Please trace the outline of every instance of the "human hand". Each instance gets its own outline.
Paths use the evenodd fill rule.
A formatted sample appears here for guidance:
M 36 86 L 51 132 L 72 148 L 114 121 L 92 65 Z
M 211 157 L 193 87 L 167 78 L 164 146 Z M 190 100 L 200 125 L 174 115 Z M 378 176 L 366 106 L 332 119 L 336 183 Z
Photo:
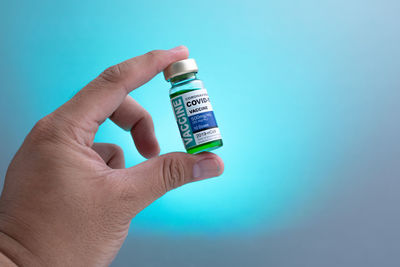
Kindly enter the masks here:
M 188 50 L 182 46 L 170 50 L 157 50 L 110 67 L 80 91 L 70 100 L 55 111 L 39 121 L 28 135 L 9 166 L 0 200 L 0 263 L 23 266 L 104 266 L 110 263 L 120 248 L 127 235 L 131 219 L 144 208 L 170 190 L 187 183 L 220 175 L 223 170 L 223 161 L 213 153 L 191 155 L 184 153 L 174 153 L 158 156 L 160 150 L 155 135 L 151 116 L 127 93 L 144 84 L 170 64 L 188 57 Z M 150 159 L 133 167 L 125 168 L 123 152 L 117 145 L 93 142 L 97 129 L 108 117 L 123 129 L 131 131 L 137 149 L 145 157 Z

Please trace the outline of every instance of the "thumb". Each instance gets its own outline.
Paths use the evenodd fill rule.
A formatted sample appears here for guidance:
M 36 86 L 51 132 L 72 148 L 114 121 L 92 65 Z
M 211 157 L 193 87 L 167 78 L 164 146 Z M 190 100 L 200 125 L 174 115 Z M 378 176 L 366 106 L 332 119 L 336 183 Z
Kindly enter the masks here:
M 135 206 L 139 201 L 142 207 L 133 207 L 135 210 L 144 208 L 152 202 L 163 195 L 167 192 L 184 184 L 209 178 L 218 176 L 222 174 L 224 167 L 222 159 L 213 153 L 206 152 L 195 155 L 179 152 L 175 152 L 152 158 L 136 166 L 126 169 L 129 179 L 125 179 L 125 195 L 130 194 L 130 199 L 134 200 Z

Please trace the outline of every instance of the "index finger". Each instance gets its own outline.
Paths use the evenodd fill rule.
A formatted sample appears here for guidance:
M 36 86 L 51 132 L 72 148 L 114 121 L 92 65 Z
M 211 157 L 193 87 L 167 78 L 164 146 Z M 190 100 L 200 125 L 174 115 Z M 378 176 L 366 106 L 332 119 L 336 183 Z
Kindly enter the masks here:
M 143 55 L 135 57 L 108 68 L 95 79 L 87 85 L 70 100 L 58 109 L 55 113 L 61 113 L 68 121 L 72 121 L 78 127 L 88 132 L 90 140 L 85 140 L 85 142 L 91 143 L 98 128 L 101 123 L 113 114 L 123 101 L 128 93 L 147 82 L 170 64 L 188 57 L 188 49 L 184 46 L 179 46 L 169 50 L 154 50 Z

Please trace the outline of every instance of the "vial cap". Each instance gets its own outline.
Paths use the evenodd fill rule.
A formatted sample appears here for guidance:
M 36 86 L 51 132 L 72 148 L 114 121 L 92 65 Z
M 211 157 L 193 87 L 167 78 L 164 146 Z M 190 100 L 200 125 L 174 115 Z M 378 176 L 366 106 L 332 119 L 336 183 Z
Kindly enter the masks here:
M 195 61 L 195 60 L 190 58 L 190 59 L 181 60 L 173 63 L 168 66 L 163 72 L 165 79 L 165 80 L 169 81 L 170 79 L 180 75 L 194 72 L 198 72 L 198 67 Z

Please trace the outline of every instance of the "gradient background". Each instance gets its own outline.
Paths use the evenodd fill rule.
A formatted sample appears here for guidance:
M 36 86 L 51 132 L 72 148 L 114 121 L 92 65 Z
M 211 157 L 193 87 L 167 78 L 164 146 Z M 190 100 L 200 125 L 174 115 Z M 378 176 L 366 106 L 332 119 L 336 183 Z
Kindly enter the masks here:
M 171 192 L 150 206 L 134 219 L 127 241 L 111 266 L 400 266 L 400 125 L 400 2 L 395 0 L 261 1 L 250 0 L 192 1 L 31 1 L 0 1 L 0 107 L 1 131 L 0 176 L 2 180 L 13 155 L 35 122 L 58 107 L 108 66 L 153 49 L 165 49 L 182 44 L 187 45 L 200 68 L 199 75 L 208 88 L 224 140 L 224 147 L 216 152 L 225 160 L 226 172 L 219 178 L 188 185 Z M 168 96 L 168 85 L 160 75 L 132 94 L 153 116 L 162 152 L 183 151 Z M 128 167 L 144 160 L 135 150 L 129 134 L 106 121 L 95 140 L 118 143 L 125 151 Z

